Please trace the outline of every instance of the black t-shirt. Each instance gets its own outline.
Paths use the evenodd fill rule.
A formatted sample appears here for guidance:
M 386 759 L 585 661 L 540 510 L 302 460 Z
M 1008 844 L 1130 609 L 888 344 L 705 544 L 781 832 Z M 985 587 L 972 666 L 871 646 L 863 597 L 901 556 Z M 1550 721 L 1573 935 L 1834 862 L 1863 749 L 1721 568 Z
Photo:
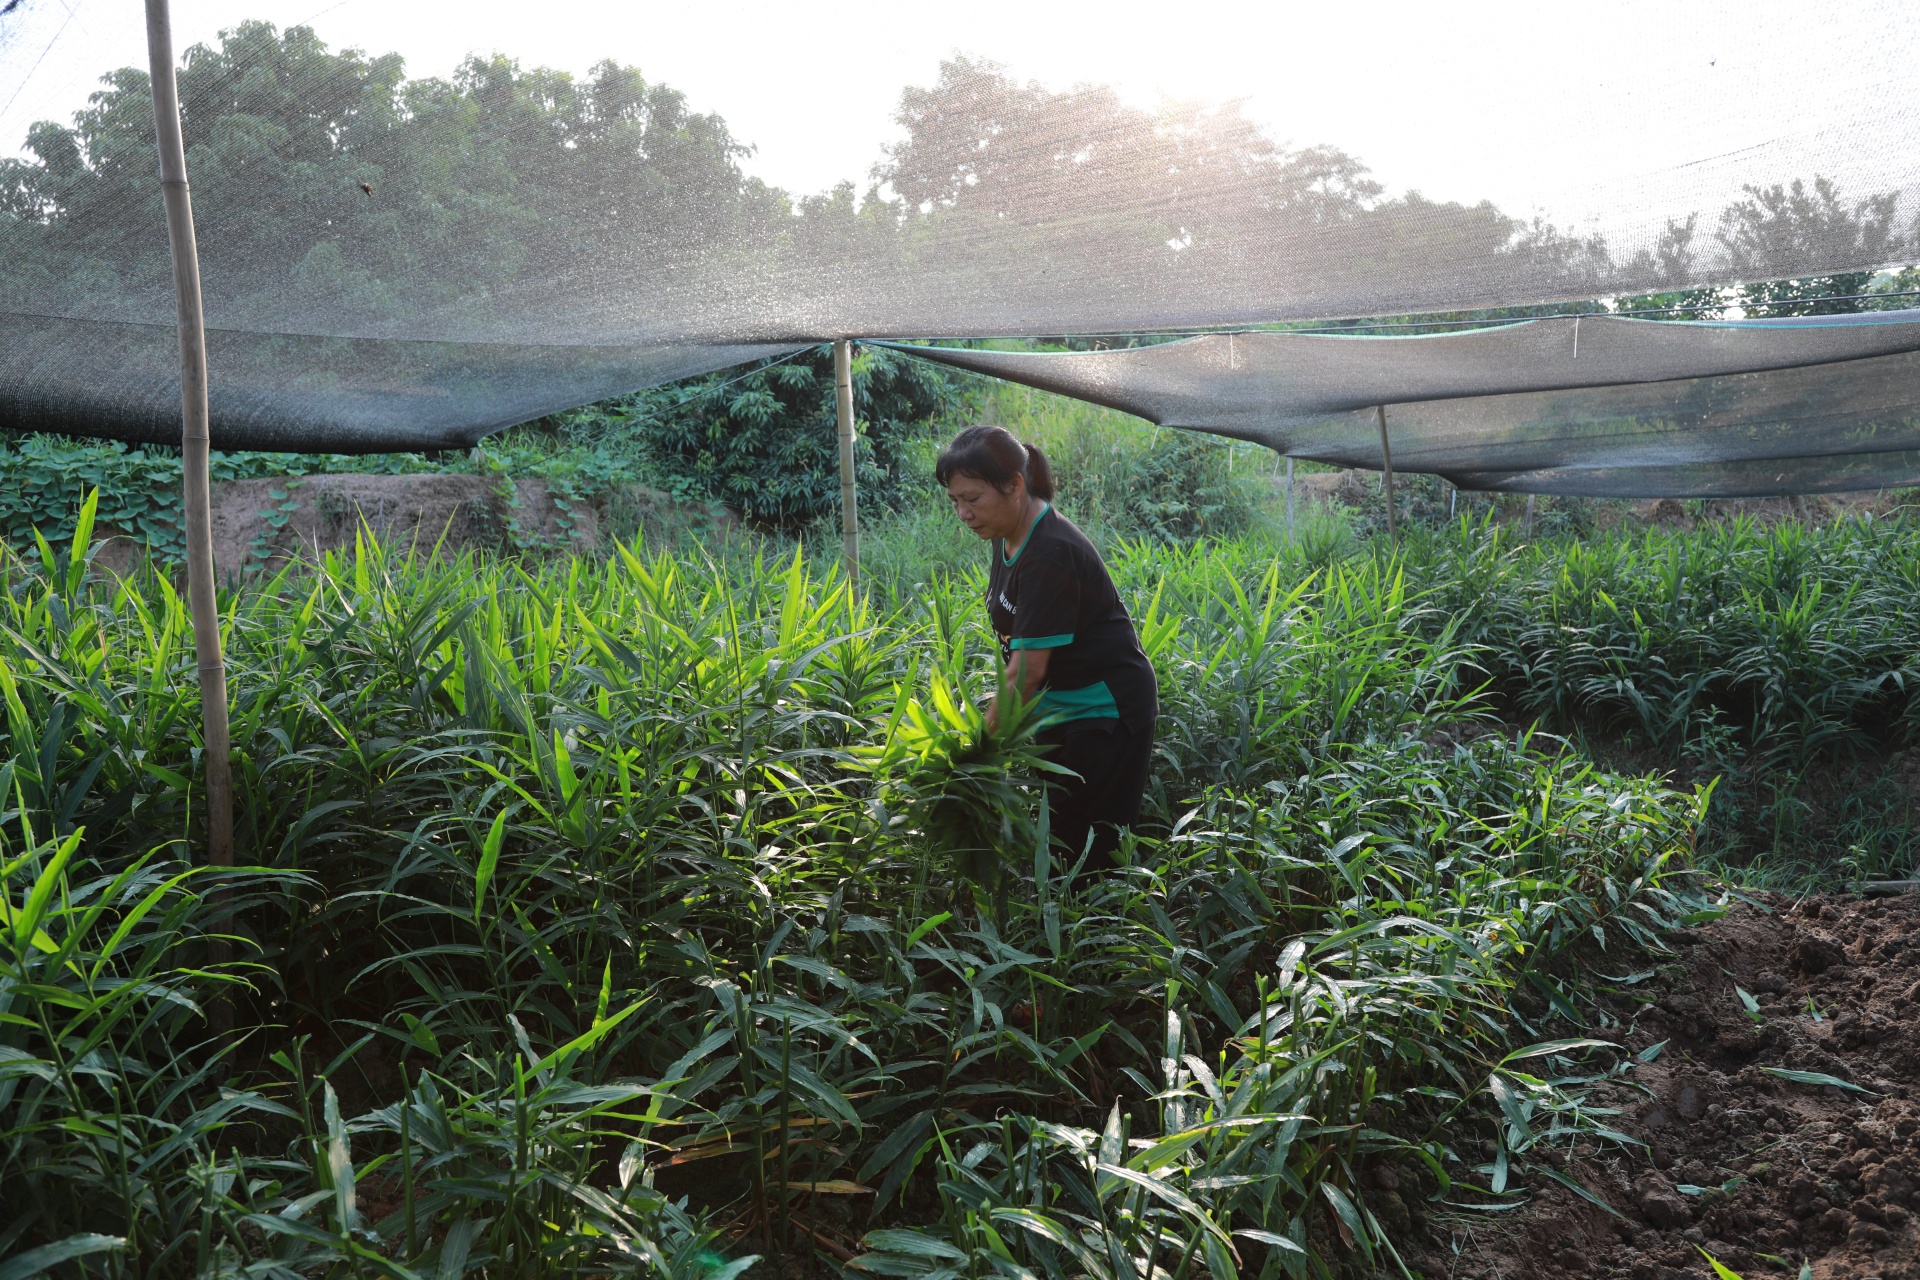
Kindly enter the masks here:
M 1078 527 L 1048 506 L 1037 519 L 1018 553 L 1009 562 L 1001 539 L 993 542 L 987 601 L 991 623 L 999 638 L 1003 663 L 1018 649 L 1051 649 L 1039 710 L 1051 721 L 1124 721 L 1130 726 L 1151 725 L 1157 711 L 1157 688 L 1152 667 L 1141 646 L 1128 614 L 1096 549 Z

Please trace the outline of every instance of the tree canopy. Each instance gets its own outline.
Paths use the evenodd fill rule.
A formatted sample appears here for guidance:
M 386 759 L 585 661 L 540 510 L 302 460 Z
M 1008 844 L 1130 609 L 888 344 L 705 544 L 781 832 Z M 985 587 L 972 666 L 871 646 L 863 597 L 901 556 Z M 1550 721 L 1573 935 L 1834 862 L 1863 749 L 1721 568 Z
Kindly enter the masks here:
M 795 197 L 746 174 L 747 147 L 718 115 L 693 111 L 681 93 L 611 60 L 581 78 L 497 56 L 468 58 L 450 78 L 409 78 L 399 56 L 330 49 L 309 27 L 247 22 L 185 52 L 179 78 L 218 388 L 247 394 L 215 406 L 217 423 L 276 423 L 282 439 L 316 439 L 346 420 L 369 441 L 395 420 L 431 447 L 573 403 L 836 334 L 889 337 L 1161 329 L 1456 308 L 1521 307 L 1832 270 L 1826 282 L 1753 299 L 1776 312 L 1865 287 L 1860 268 L 1920 252 L 1892 193 L 1844 194 L 1825 179 L 1754 188 L 1722 210 L 1710 235 L 1695 213 L 1646 244 L 1624 245 L 1494 207 L 1390 193 L 1358 158 L 1331 146 L 1273 139 L 1233 105 L 1137 107 L 1102 85 L 1052 90 L 974 58 L 949 59 L 933 84 L 905 88 L 897 114 L 904 136 L 857 187 Z M 28 390 L 0 398 L 0 426 L 34 412 L 64 430 L 119 413 L 119 434 L 151 436 L 171 358 L 156 335 L 172 318 L 168 255 L 154 166 L 148 77 L 134 68 L 114 71 L 73 120 L 32 125 L 25 158 L 0 160 L 0 307 L 11 329 L 0 384 Z
M 178 79 L 212 324 L 268 327 L 322 317 L 330 333 L 376 333 L 447 318 L 517 301 L 555 275 L 579 275 L 580 265 L 643 254 L 661 258 L 788 217 L 786 198 L 740 172 L 746 150 L 717 115 L 691 112 L 682 94 L 609 60 L 580 82 L 564 72 L 523 68 L 506 57 L 469 58 L 451 79 L 407 79 L 399 56 L 330 51 L 309 28 L 248 22 L 185 53 Z M 0 302 L 16 306 L 51 297 L 94 314 L 149 310 L 170 284 L 154 164 L 150 88 L 144 71 L 115 71 L 71 124 L 37 122 L 26 141 L 34 160 L 0 160 L 0 247 L 9 265 L 0 282 Z M 154 229 L 130 246 L 129 226 Z M 457 274 L 435 268 L 457 258 Z
M 641 393 L 622 402 L 619 410 L 644 423 L 640 436 L 658 477 L 685 495 L 717 499 L 759 522 L 790 527 L 839 511 L 837 437 L 828 427 L 835 415 L 835 396 L 831 349 L 823 346 L 740 375 L 710 377 Z M 861 504 L 894 507 L 928 480 L 911 472 L 911 448 L 927 422 L 961 407 L 959 380 L 941 367 L 879 348 L 861 347 L 852 364 L 854 407 L 860 430 L 856 443 L 856 468 Z
M 1725 209 L 1711 238 L 1675 223 L 1657 248 L 1630 252 L 1495 208 L 1389 195 L 1360 160 L 1332 146 L 1282 144 L 1229 106 L 1136 108 L 1102 85 L 1054 91 L 974 58 L 949 59 L 932 85 L 906 87 L 896 116 L 906 135 L 874 167 L 871 186 L 795 198 L 745 175 L 747 149 L 718 115 L 691 111 L 681 93 L 609 60 L 582 79 L 500 56 L 468 58 L 450 79 L 409 79 L 399 56 L 328 49 L 311 28 L 254 21 L 185 52 L 180 73 L 183 118 L 215 323 L 329 333 L 459 337 L 510 311 L 521 329 L 542 325 L 646 333 L 687 292 L 793 285 L 832 296 L 815 263 L 856 261 L 866 277 L 941 287 L 995 244 L 1064 262 L 1087 250 L 1109 268 L 1103 283 L 1063 270 L 1064 287 L 1127 292 L 1147 279 L 1204 292 L 1229 277 L 1301 299 L 1351 288 L 1351 276 L 1523 268 L 1569 299 L 1705 274 L 1748 280 L 1794 275 L 1812 244 L 1841 246 L 1840 258 L 1896 260 L 1916 242 L 1888 193 L 1847 200 L 1825 179 L 1749 191 Z M 150 313 L 164 299 L 166 247 L 154 184 L 149 92 L 143 71 L 116 70 L 71 122 L 39 121 L 25 139 L 31 159 L 0 160 L 0 304 L 103 315 Z M 707 311 L 727 312 L 726 297 L 704 296 Z

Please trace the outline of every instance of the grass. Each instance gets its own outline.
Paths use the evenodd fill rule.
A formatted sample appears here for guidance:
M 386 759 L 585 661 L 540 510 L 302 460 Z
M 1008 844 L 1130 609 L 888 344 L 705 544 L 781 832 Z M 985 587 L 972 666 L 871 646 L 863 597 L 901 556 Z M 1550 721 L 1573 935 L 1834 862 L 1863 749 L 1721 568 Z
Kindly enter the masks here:
M 1096 539 L 1133 538 L 1172 544 L 1245 534 L 1277 532 L 1283 515 L 1273 509 L 1273 480 L 1279 473 L 1280 459 L 1263 447 L 1180 430 L 1157 428 L 1118 411 L 1008 383 L 976 378 L 982 420 L 1001 422 L 1025 442 L 1040 445 L 1051 461 L 1076 520 Z
M 880 1275 L 1331 1276 L 1393 1268 L 1439 1201 L 1510 1201 L 1532 1150 L 1594 1130 L 1572 1066 L 1607 1050 L 1562 1039 L 1580 953 L 1658 947 L 1661 930 L 1711 910 L 1687 867 L 1703 798 L 1594 768 L 1550 741 L 1502 730 L 1476 692 L 1489 662 L 1474 627 L 1435 610 L 1432 584 L 1344 538 L 1116 543 L 1111 557 L 1161 679 L 1163 711 L 1150 813 L 1117 875 L 1089 879 L 1048 849 L 1029 795 L 1041 762 L 1022 729 L 987 736 L 977 706 L 993 664 L 977 566 L 925 523 L 865 597 L 803 555 L 669 556 L 622 548 L 605 561 L 426 560 L 373 544 L 224 596 L 244 866 L 219 879 L 190 865 L 199 820 L 191 649 L 181 602 L 166 578 L 91 579 L 80 558 L 9 564 L 0 612 L 0 689 L 7 703 L 0 926 L 0 1251 L 88 1275 L 737 1275 L 754 1257 L 798 1253 Z M 232 1001 L 236 1036 L 210 1035 L 207 1006 Z M 235 961 L 208 966 L 212 937 L 233 938 Z

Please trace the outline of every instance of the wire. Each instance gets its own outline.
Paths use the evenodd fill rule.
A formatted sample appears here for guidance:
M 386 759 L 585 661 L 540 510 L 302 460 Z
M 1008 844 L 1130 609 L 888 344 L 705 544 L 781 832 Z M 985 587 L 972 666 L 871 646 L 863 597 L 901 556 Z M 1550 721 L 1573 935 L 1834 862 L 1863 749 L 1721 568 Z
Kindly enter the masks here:
M 5 104 L 0 106 L 0 115 L 4 115 L 14 104 L 37 72 L 40 66 L 77 15 L 77 10 L 85 0 L 76 0 L 76 4 L 70 5 L 61 0 L 62 6 L 67 12 L 67 16 Z
M 688 401 L 697 400 L 743 381 L 757 374 L 795 359 L 815 349 L 821 344 L 813 343 L 805 345 L 786 355 L 769 360 L 765 364 L 760 364 L 736 377 L 700 390 L 689 396 Z
M 1537 315 L 1487 317 L 1451 320 L 1405 321 L 1370 321 L 1359 318 L 1341 326 L 1287 329 L 1250 329 L 1247 325 L 1209 326 L 1153 331 L 1055 333 L 1024 335 L 1034 337 L 1084 339 L 1177 338 L 1208 335 L 1253 333 L 1350 334 L 1365 330 L 1469 325 L 1482 327 L 1503 326 L 1551 318 L 1623 317 L 1700 312 L 1726 306 L 1773 307 L 1804 304 L 1920 297 L 1920 289 L 1747 302 L 1737 298 L 1721 302 L 1661 308 L 1645 308 L 1608 311 L 1550 312 Z M 919 337 L 878 340 L 892 342 L 977 340 L 981 335 L 923 335 Z
M 1320 333 L 1341 333 L 1364 329 L 1432 327 L 1447 325 L 1505 325 L 1549 318 L 1621 317 L 1694 313 L 1732 305 L 1759 307 L 1773 307 L 1801 304 L 1920 297 L 1920 289 L 1844 295 L 1823 295 L 1799 299 L 1759 300 L 1731 299 L 1723 302 L 1661 308 L 1627 309 L 1612 311 L 1556 312 L 1533 316 L 1512 316 L 1454 320 L 1370 322 L 1360 319 L 1342 327 L 1286 330 L 1279 332 Z M 1761 319 L 1786 317 L 1747 317 Z M 1869 314 L 1860 312 L 1834 314 Z
M 684 405 L 697 402 L 709 396 L 765 371 L 788 362 L 817 349 L 820 344 L 811 342 L 787 354 L 756 365 L 736 377 L 688 393 L 679 404 Z M 641 421 L 651 420 L 644 416 Z

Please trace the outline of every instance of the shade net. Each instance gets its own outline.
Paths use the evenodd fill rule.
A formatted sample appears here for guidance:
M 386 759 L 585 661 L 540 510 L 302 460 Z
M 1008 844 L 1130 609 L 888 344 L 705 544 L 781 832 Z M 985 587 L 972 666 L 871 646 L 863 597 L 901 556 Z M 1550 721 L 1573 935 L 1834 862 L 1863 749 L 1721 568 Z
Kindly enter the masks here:
M 1159 424 L 1254 441 L 1291 456 L 1349 467 L 1396 470 L 1441 475 L 1463 488 L 1600 496 L 1732 496 L 1900 486 L 1911 482 L 1920 439 L 1920 310 L 1781 320 L 1661 322 L 1602 316 L 1549 318 L 1439 335 L 1386 338 L 1267 332 L 1221 334 L 1122 350 L 1042 353 L 932 347 L 902 347 L 919 357 L 1120 409 Z
M 1313 48 L 1262 4 L 1213 5 L 1201 23 L 1130 19 L 1107 8 L 901 16 L 885 58 L 808 40 L 775 10 L 693 16 L 671 9 L 552 3 L 531 35 L 523 7 L 464 6 L 454 36 L 475 58 L 410 65 L 390 48 L 421 45 L 417 8 L 349 0 L 321 11 L 265 0 L 253 7 L 178 6 L 181 101 L 204 277 L 215 446 L 356 452 L 455 447 L 541 414 L 831 338 L 967 338 L 1159 331 L 1545 304 L 1791 277 L 1859 278 L 1920 256 L 1920 39 L 1909 7 L 1861 2 L 1803 21 L 1789 5 L 1763 9 L 1786 27 L 1768 41 L 1745 3 L 1623 10 L 1674 74 L 1596 97 L 1533 83 L 1526 66 L 1609 72 L 1578 61 L 1602 33 L 1511 24 L 1486 64 L 1437 62 L 1419 24 L 1332 17 Z M 1792 332 L 1588 322 L 1578 332 L 1556 322 L 1497 337 L 1359 344 L 1311 361 L 1283 356 L 1287 421 L 1249 409 L 1254 337 L 1191 343 L 1193 427 L 1285 441 L 1289 452 L 1365 462 L 1365 445 L 1338 415 L 1391 398 L 1405 461 L 1488 487 L 1652 484 L 1739 487 L 1755 454 L 1685 453 L 1675 433 L 1828 436 L 1890 428 L 1897 377 L 1869 372 L 1906 349 L 1895 324 Z M 0 157 L 0 262 L 0 427 L 141 440 L 178 437 L 172 295 L 147 93 L 135 0 L 0 0 Z M 1380 139 L 1424 128 L 1422 154 L 1448 190 L 1424 196 L 1337 135 L 1294 134 L 1288 88 L 1360 51 L 1367 62 L 1352 118 L 1394 84 L 1452 96 L 1400 104 Z M 805 152 L 849 131 L 822 95 L 857 79 L 885 106 L 862 161 L 807 168 Z M 1844 69 L 1846 86 L 1778 112 L 1779 85 L 1714 80 L 1717 58 L 1792 50 L 1765 75 Z M 681 43 L 722 48 L 735 67 L 697 101 L 645 70 L 667 28 Z M 1874 450 L 1826 444 L 1791 453 L 1793 484 L 1851 483 Z M 1210 70 L 1205 103 L 1142 94 L 1137 69 L 1179 56 Z M 1536 139 L 1577 138 L 1590 153 L 1533 184 L 1558 149 L 1484 145 L 1522 115 Z M 751 117 L 755 93 L 805 128 L 758 152 L 727 121 Z M 989 62 L 1001 38 L 1065 22 L 1012 72 Z M 513 59 L 522 42 L 567 40 L 568 73 Z M 1650 402 L 1615 409 L 1628 383 L 1669 386 L 1661 419 Z M 1489 385 L 1494 365 L 1539 375 Z M 1099 60 L 1136 69 L 1110 88 Z M 200 9 L 220 10 L 219 30 L 191 26 Z M 1805 368 L 1839 360 L 1819 391 Z

